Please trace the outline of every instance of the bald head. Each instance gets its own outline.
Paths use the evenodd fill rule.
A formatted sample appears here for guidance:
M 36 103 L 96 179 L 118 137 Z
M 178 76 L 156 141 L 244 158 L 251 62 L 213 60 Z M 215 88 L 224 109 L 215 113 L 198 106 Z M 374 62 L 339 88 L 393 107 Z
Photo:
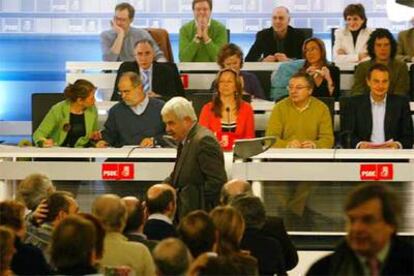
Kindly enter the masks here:
M 170 217 L 174 217 L 176 206 L 176 194 L 175 189 L 171 186 L 167 184 L 156 184 L 148 189 L 146 196 L 146 205 L 149 214 L 160 213 L 164 214 Z
M 191 256 L 189 251 L 185 244 L 181 240 L 174 238 L 163 239 L 154 249 L 153 252 L 153 256 L 157 269 L 158 275 L 185 275 L 189 267 L 191 260 Z
M 272 13 L 272 25 L 275 32 L 279 35 L 285 35 L 290 21 L 290 15 L 289 11 L 286 7 L 282 6 L 275 7 Z
M 132 212 L 135 209 L 137 205 L 140 201 L 137 197 L 133 196 L 126 196 L 121 199 L 123 203 L 124 203 L 128 214 Z
M 241 194 L 252 195 L 253 195 L 252 189 L 250 184 L 247 181 L 238 179 L 232 179 L 223 185 L 221 192 L 221 194 L 220 201 L 222 205 L 226 205 L 229 204 L 232 199 L 236 196 Z
M 92 208 L 92 212 L 102 223 L 105 229 L 109 232 L 121 232 L 125 226 L 127 215 L 125 204 L 118 195 L 110 194 L 106 194 L 97 197 L 93 203 Z

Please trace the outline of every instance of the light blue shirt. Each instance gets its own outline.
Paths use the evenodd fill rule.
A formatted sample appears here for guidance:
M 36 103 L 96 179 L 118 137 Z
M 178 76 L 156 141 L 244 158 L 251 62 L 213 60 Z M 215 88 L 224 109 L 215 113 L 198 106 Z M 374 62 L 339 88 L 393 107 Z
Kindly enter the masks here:
M 384 124 L 386 108 L 386 96 L 382 101 L 378 102 L 374 101 L 375 100 L 371 97 L 370 96 L 371 101 L 372 123 L 372 125 L 371 142 L 376 143 L 384 143 L 385 141 L 385 129 Z
M 147 107 L 149 102 L 149 97 L 147 96 L 145 96 L 144 100 L 136 106 L 134 107 L 130 107 L 133 112 L 137 115 L 139 115 L 143 114 Z

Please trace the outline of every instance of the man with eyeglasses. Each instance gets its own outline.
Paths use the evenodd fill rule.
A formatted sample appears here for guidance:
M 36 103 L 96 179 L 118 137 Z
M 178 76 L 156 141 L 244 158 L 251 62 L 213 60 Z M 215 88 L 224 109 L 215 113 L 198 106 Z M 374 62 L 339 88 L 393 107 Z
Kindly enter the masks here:
M 120 3 L 115 8 L 115 15 L 111 23 L 112 29 L 101 33 L 101 46 L 104 61 L 134 61 L 134 47 L 137 41 L 144 39 L 152 40 L 154 47 L 156 61 L 165 62 L 166 60 L 163 53 L 147 31 L 143 29 L 139 29 L 131 26 L 135 13 L 134 7 L 128 3 Z
M 363 184 L 354 189 L 348 197 L 345 204 L 346 224 L 347 237 L 335 249 L 333 253 L 319 260 L 312 266 L 306 275 L 414 275 L 414 267 L 413 263 L 414 255 L 414 248 L 412 244 L 404 241 L 396 235 L 401 217 L 401 204 L 395 193 L 386 184 L 375 183 L 371 184 Z
M 121 77 L 119 81 L 118 88 L 122 101 L 114 105 L 109 111 L 108 118 L 104 125 L 104 129 L 101 133 L 103 139 L 96 144 L 101 147 L 107 146 L 120 147 L 127 145 L 136 145 L 142 147 L 152 147 L 163 144 L 162 136 L 165 134 L 165 127 L 161 117 L 161 110 L 165 103 L 158 99 L 149 97 L 144 93 L 141 81 L 140 76 L 134 72 L 126 72 Z
M 192 0 L 192 8 L 194 16 L 194 20 L 192 20 L 181 27 L 179 33 L 179 58 L 181 62 L 215 62 L 220 48 L 228 41 L 226 27 L 218 21 L 211 19 L 212 5 L 212 0 Z
M 334 140 L 331 115 L 327 106 L 322 102 L 316 98 L 311 96 L 314 86 L 314 82 L 312 77 L 306 73 L 300 72 L 293 75 L 287 88 L 289 93 L 288 97 L 276 103 L 271 114 L 266 131 L 266 136 L 276 136 L 276 142 L 272 147 L 281 148 L 314 149 L 329 148 L 333 148 Z M 306 207 L 307 201 L 314 186 L 311 182 L 290 182 L 283 185 L 276 185 L 277 192 L 275 194 L 278 206 L 287 219 L 287 223 L 295 227 L 301 224 L 307 227 L 314 223 L 314 212 Z
M 154 61 L 155 52 L 154 51 L 154 45 L 152 41 L 147 39 L 137 41 L 134 51 L 135 55 L 135 61 L 126 61 L 121 64 L 118 70 L 113 93 L 111 99 L 113 101 L 117 101 L 121 100 L 120 94 L 118 92 L 118 84 L 121 76 L 127 71 L 135 72 L 140 75 L 142 84 L 145 94 L 151 97 L 161 97 L 168 98 L 176 96 L 184 96 L 184 90 L 182 82 L 175 64 L 171 63 L 161 63 Z
M 248 53 L 245 60 L 249 62 L 263 61 L 264 62 L 275 62 L 286 61 L 290 59 L 298 59 L 302 58 L 302 46 L 305 39 L 303 32 L 290 26 L 289 24 L 290 20 L 290 14 L 288 9 L 282 5 L 274 9 L 272 13 L 272 26 L 257 33 L 255 42 Z

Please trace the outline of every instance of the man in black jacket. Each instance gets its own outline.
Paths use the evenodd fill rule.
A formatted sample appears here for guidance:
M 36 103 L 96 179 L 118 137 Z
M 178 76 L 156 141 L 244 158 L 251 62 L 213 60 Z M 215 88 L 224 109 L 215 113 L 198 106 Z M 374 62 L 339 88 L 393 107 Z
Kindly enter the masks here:
M 272 13 L 272 27 L 263 30 L 257 33 L 255 42 L 248 53 L 245 60 L 251 62 L 259 61 L 268 62 L 275 62 L 286 61 L 290 59 L 298 59 L 302 58 L 302 46 L 305 39 L 304 35 L 301 31 L 289 26 L 290 18 L 289 10 L 285 7 L 281 6 L 275 8 Z
M 173 63 L 159 63 L 154 61 L 155 54 L 154 49 L 153 42 L 146 39 L 144 39 L 137 42 L 134 49 L 135 53 L 135 61 L 126 61 L 121 64 L 118 70 L 113 93 L 111 99 L 113 101 L 118 101 L 121 99 L 118 92 L 118 83 L 123 73 L 130 71 L 134 72 L 140 75 L 144 91 L 149 96 L 169 98 L 176 96 L 184 96 L 184 89 L 176 65 Z

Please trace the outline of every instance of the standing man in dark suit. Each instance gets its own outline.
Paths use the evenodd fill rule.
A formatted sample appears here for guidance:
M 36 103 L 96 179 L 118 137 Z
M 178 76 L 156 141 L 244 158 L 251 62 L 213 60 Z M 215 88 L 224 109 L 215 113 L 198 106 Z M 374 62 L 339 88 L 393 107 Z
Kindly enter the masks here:
M 370 89 L 370 94 L 354 97 L 350 105 L 351 111 L 349 114 L 349 121 L 351 136 L 351 147 L 356 148 L 364 149 L 371 148 L 391 148 L 395 149 L 404 148 L 413 148 L 413 124 L 408 99 L 402 96 L 392 94 L 388 94 L 390 81 L 390 75 L 388 67 L 382 64 L 375 64 L 368 70 L 367 83 Z
M 184 95 L 184 89 L 176 65 L 173 63 L 159 63 L 154 60 L 155 53 L 154 50 L 154 45 L 152 41 L 147 39 L 144 39 L 137 42 L 134 49 L 135 57 L 135 61 L 126 61 L 121 64 L 118 70 L 113 93 L 111 99 L 113 101 L 119 101 L 120 97 L 118 93 L 118 83 L 123 73 L 130 71 L 134 72 L 140 75 L 144 91 L 148 96 L 165 97 L 171 97 Z
M 245 60 L 249 62 L 263 61 L 264 62 L 275 62 L 286 61 L 290 59 L 298 59 L 302 58 L 302 46 L 305 39 L 304 35 L 301 31 L 289 26 L 290 18 L 289 10 L 285 6 L 275 7 L 272 13 L 272 27 L 263 30 L 257 33 L 255 42 L 247 55 Z
M 227 180 L 224 164 L 224 157 L 220 146 L 213 133 L 207 129 L 197 124 L 197 118 L 191 102 L 181 97 L 175 97 L 165 104 L 161 112 L 164 121 L 166 125 L 166 131 L 170 135 L 179 143 L 178 147 L 176 163 L 173 172 L 165 181 L 177 189 L 177 208 L 178 218 L 181 218 L 191 211 L 199 209 L 210 210 L 219 203 L 220 188 Z
M 176 237 L 177 233 L 175 228 L 173 224 L 173 220 L 175 215 L 176 209 L 176 191 L 170 185 L 166 184 L 155 184 L 149 188 L 146 194 L 146 204 L 148 215 L 149 213 L 148 219 L 144 226 L 144 233 L 148 239 L 155 240 L 162 240 L 166 238 L 172 237 Z
M 404 241 L 399 238 L 397 234 L 401 213 L 401 204 L 395 193 L 386 185 L 378 183 L 366 184 L 364 183 L 351 192 L 345 203 L 346 223 L 346 227 L 347 235 L 344 241 L 339 244 L 333 253 L 319 260 L 311 266 L 306 275 L 414 275 L 414 270 L 413 260 L 414 258 L 414 246 L 410 243 Z

